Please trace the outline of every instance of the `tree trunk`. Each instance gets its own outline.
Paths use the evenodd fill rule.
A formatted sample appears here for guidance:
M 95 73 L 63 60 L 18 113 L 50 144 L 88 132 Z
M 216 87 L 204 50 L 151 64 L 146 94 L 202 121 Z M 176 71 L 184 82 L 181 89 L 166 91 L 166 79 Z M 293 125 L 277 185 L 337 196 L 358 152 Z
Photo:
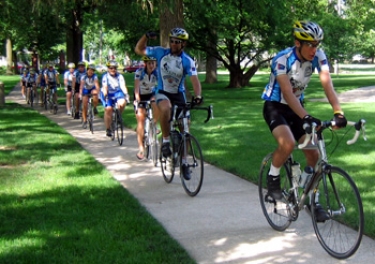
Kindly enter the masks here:
M 83 32 L 81 31 L 82 19 L 82 13 L 81 6 L 80 2 L 77 2 L 76 9 L 73 9 L 71 12 L 72 17 L 71 21 L 71 25 L 69 28 L 68 27 L 66 40 L 67 44 L 67 56 L 68 62 L 73 62 L 76 64 L 80 61 L 82 60 L 83 38 Z
M 207 54 L 206 67 L 206 74 L 205 83 L 212 84 L 217 82 L 217 62 L 216 58 Z
M 17 69 L 17 64 L 15 64 L 14 68 L 14 72 L 12 72 L 13 59 L 12 56 L 13 52 L 12 47 L 12 43 L 10 38 L 7 38 L 6 41 L 6 53 L 7 65 L 6 74 L 9 74 L 16 73 Z
M 176 0 L 173 7 L 173 14 L 171 11 L 165 2 L 166 1 L 162 1 L 162 6 L 161 11 L 159 16 L 160 20 L 160 45 L 164 47 L 169 47 L 169 37 L 168 37 L 170 30 L 176 27 L 184 27 L 183 12 L 183 1 L 181 0 Z
M 240 69 L 240 67 L 233 67 L 233 71 L 232 69 L 230 72 L 230 81 L 228 86 L 226 87 L 229 88 L 239 88 L 243 87 L 248 86 L 250 85 L 250 81 L 258 69 L 259 67 L 255 65 L 253 65 L 244 73 L 242 69 Z M 236 69 L 235 71 L 234 68 Z

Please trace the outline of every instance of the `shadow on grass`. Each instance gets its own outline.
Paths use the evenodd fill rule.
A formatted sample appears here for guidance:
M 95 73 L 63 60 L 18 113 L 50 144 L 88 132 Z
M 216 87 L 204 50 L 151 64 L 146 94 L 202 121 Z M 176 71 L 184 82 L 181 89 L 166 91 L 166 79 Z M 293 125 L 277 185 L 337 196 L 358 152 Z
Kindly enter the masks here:
M 169 237 L 160 225 L 156 224 L 154 220 L 139 203 L 122 188 L 113 182 L 112 186 L 92 186 L 88 184 L 83 187 L 76 187 L 72 186 L 42 191 L 22 196 L 2 194 L 0 198 L 0 217 L 1 221 L 0 234 L 0 242 L 1 248 L 0 263 L 186 263 L 190 259 L 177 243 L 172 243 Z

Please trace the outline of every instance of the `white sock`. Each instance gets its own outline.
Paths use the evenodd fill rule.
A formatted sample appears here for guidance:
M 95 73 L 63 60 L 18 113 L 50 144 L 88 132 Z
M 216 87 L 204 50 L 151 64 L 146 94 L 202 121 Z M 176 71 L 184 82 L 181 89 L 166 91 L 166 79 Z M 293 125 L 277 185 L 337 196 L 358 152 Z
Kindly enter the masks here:
M 272 163 L 270 169 L 269 174 L 269 175 L 276 176 L 278 176 L 280 173 L 280 166 L 279 168 L 275 167 Z
M 163 136 L 163 143 L 165 143 L 170 142 L 170 138 L 168 137 L 169 138 L 164 138 Z

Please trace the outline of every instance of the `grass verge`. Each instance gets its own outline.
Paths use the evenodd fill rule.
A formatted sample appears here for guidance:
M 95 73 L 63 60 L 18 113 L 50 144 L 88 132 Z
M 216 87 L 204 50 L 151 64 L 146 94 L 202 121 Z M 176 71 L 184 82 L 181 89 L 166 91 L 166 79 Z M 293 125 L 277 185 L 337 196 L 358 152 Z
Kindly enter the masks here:
M 6 107 L 0 111 L 0 222 L 0 263 L 194 263 L 184 249 L 168 235 L 161 225 L 111 176 L 109 172 L 78 144 L 76 140 L 57 125 L 35 111 L 8 102 Z

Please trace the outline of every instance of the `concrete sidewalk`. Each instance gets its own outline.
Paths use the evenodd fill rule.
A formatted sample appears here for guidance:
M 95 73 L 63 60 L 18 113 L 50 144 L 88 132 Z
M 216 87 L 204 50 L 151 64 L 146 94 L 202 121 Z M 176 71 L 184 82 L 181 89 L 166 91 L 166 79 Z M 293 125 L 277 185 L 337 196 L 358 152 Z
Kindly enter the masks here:
M 151 163 L 140 162 L 136 159 L 137 147 L 135 131 L 125 130 L 125 137 L 123 146 L 119 147 L 116 141 L 112 141 L 105 136 L 103 119 L 97 118 L 94 122 L 94 134 L 81 128 L 80 122 L 66 115 L 64 106 L 60 106 L 58 114 L 54 115 L 37 107 L 37 110 L 58 124 L 76 138 L 80 144 L 92 154 L 99 162 L 103 164 L 124 187 L 137 198 L 140 202 L 189 253 L 199 263 L 352 263 L 372 263 L 375 256 L 375 241 L 367 237 L 363 237 L 362 243 L 356 254 L 349 259 L 340 261 L 329 256 L 320 245 L 315 235 L 310 218 L 305 212 L 301 212 L 299 219 L 286 231 L 281 233 L 273 230 L 268 224 L 260 208 L 257 186 L 251 183 L 208 164 L 205 164 L 205 177 L 201 191 L 196 197 L 192 198 L 185 193 L 178 177 L 170 184 L 165 183 L 159 167 L 155 168 Z M 20 88 L 16 87 L 6 99 L 28 107 L 25 101 L 21 99 Z

